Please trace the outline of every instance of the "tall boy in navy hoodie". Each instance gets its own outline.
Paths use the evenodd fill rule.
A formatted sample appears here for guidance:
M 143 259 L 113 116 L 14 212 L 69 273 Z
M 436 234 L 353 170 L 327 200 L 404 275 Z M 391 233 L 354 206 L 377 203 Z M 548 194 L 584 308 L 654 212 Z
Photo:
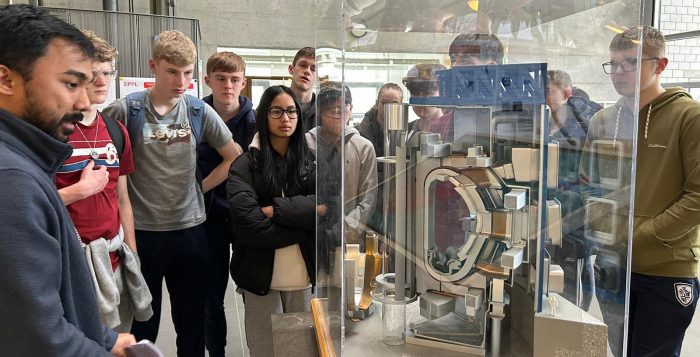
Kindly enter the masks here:
M 230 220 L 229 204 L 226 198 L 225 182 L 204 195 L 207 212 L 205 226 L 211 249 L 210 276 L 209 288 L 206 305 L 206 325 L 205 334 L 206 346 L 210 356 L 224 356 L 226 341 L 227 329 L 224 311 L 224 296 L 227 288 L 231 241 L 233 235 Z M 245 70 L 246 64 L 240 56 L 231 52 L 221 52 L 213 55 L 207 60 L 205 83 L 212 89 L 212 94 L 202 99 L 208 104 L 213 107 L 224 121 L 231 132 L 235 142 L 240 144 L 243 150 L 247 150 L 254 133 L 255 115 L 250 99 L 240 94 L 246 83 Z M 206 175 L 223 160 L 221 156 L 205 142 L 198 146 L 198 165 L 202 174 Z

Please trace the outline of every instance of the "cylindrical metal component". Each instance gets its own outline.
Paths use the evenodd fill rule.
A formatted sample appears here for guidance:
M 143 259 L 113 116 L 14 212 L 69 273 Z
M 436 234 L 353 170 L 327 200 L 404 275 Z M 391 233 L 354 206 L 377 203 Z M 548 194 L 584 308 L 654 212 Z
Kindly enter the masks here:
M 500 356 L 501 334 L 501 329 L 502 317 L 495 317 L 491 316 L 491 356 L 496 357 Z
M 384 108 L 385 112 L 385 124 L 388 130 L 406 130 L 408 126 L 408 104 L 399 104 L 387 103 Z
M 118 11 L 118 4 L 117 0 L 103 0 L 103 10 L 108 11 Z
M 158 15 L 165 15 L 165 16 L 169 15 L 166 0 L 150 0 L 150 6 L 151 14 Z
M 406 270 L 407 258 L 406 254 L 407 248 L 407 211 L 407 190 L 408 186 L 407 167 L 406 163 L 407 153 L 405 147 L 401 147 L 397 149 L 396 179 L 395 177 L 396 186 L 395 205 L 396 212 L 394 232 L 395 242 L 394 255 L 395 288 L 396 300 L 401 301 L 406 298 L 405 292 L 406 286 Z

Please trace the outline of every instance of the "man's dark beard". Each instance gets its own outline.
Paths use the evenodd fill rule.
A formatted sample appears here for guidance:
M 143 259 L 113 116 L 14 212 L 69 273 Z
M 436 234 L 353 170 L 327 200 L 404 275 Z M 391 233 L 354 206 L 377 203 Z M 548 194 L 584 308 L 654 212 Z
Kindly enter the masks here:
M 50 127 L 50 122 L 47 118 L 51 116 L 51 113 L 40 106 L 33 92 L 29 86 L 27 86 L 24 93 L 26 98 L 31 99 L 26 103 L 22 120 L 23 119 L 53 137 L 64 142 L 68 142 L 68 138 L 72 133 L 72 131 L 68 133 L 63 132 L 59 133 L 59 129 L 63 123 L 68 122 L 76 123 L 83 119 L 83 115 L 82 112 L 75 112 L 64 115 L 60 121 L 54 126 Z M 65 134 L 65 139 L 59 136 Z
M 56 127 L 49 134 L 53 137 L 64 142 L 68 142 L 68 139 L 73 132 L 72 130 L 59 133 L 59 129 L 60 131 L 63 123 L 68 122 L 76 124 L 83 119 L 83 115 L 81 111 L 76 113 L 70 113 L 63 116 L 63 117 Z M 63 135 L 66 138 L 60 138 L 59 134 Z

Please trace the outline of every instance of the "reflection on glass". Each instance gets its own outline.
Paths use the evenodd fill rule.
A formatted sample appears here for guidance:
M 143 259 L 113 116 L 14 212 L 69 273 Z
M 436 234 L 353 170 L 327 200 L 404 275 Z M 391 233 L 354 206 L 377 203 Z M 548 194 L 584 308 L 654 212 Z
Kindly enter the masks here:
M 470 213 L 465 201 L 454 189 L 454 185 L 449 182 L 433 181 L 428 189 L 431 194 L 429 207 L 434 207 L 434 211 L 428 221 L 434 222 L 429 239 L 430 262 L 435 269 L 446 274 L 452 274 L 462 268 L 461 264 L 454 264 L 460 261 L 457 255 L 459 249 L 466 244 L 470 232 L 475 229 L 476 221 L 471 221 L 469 217 Z
M 563 296 L 550 289 L 549 279 L 558 279 L 555 258 L 572 263 L 566 274 L 580 274 L 581 257 L 590 258 L 589 244 L 597 246 L 596 276 L 602 280 L 600 287 L 624 296 L 627 236 L 622 223 L 630 219 L 625 207 L 594 199 L 586 209 L 585 201 L 592 196 L 601 198 L 628 185 L 632 166 L 620 163 L 622 143 L 599 141 L 584 154 L 579 146 L 569 147 L 564 133 L 557 152 L 549 152 L 549 112 L 544 101 L 547 68 L 567 71 L 576 85 L 590 95 L 591 100 L 610 107 L 619 97 L 600 64 L 611 61 L 608 45 L 616 30 L 637 25 L 641 10 L 639 1 L 483 1 L 473 2 L 401 0 L 373 1 L 355 2 L 323 1 L 329 10 L 320 17 L 323 29 L 316 35 L 327 47 L 342 44 L 342 52 L 318 61 L 332 79 L 351 78 L 351 82 L 398 83 L 405 77 L 412 78 L 407 87 L 418 79 L 438 79 L 438 96 L 412 93 L 403 109 L 412 116 L 433 108 L 437 125 L 416 124 L 386 128 L 384 199 L 383 252 L 387 252 L 385 273 L 395 273 L 396 283 L 406 287 L 393 292 L 406 302 L 407 334 L 430 339 L 434 346 L 460 348 L 469 353 L 498 355 L 509 344 L 501 336 L 522 337 L 534 355 L 555 355 L 555 350 L 607 352 L 606 337 L 624 334 L 624 326 L 603 321 L 603 314 L 624 318 L 624 298 L 607 302 L 623 309 L 600 311 L 594 302 L 590 309 L 576 306 L 575 293 Z M 372 337 L 381 340 L 377 325 L 364 321 L 346 325 L 345 354 L 362 354 Z M 561 241 L 588 240 L 574 249 L 557 251 L 541 232 L 554 225 L 549 219 L 550 200 L 559 199 L 560 218 Z M 483 61 L 484 48 L 467 42 L 460 56 L 453 56 L 451 45 L 459 37 L 466 39 L 494 37 L 502 44 L 501 57 L 492 63 Z M 578 167 L 581 156 L 587 155 L 581 171 L 596 171 L 589 193 L 579 192 Z M 418 63 L 439 63 L 452 69 L 410 76 L 406 73 Z M 618 141 L 634 139 L 634 123 L 620 123 Z M 329 30 L 341 21 L 349 28 L 342 34 Z M 378 57 L 375 64 L 358 59 L 364 52 Z M 346 4 L 344 22 L 333 11 Z M 617 202 L 629 202 L 629 194 L 621 189 Z M 425 57 L 396 57 L 396 53 L 429 54 Z M 610 348 L 615 351 L 621 348 L 620 338 L 613 338 Z M 531 329 L 533 319 L 548 331 Z M 449 178 L 429 176 L 443 169 Z M 632 90 L 637 83 L 630 81 L 623 84 Z M 584 347 L 579 341 L 598 341 Z M 581 126 L 588 128 L 590 114 Z M 364 31 L 351 31 L 359 24 Z M 504 317 L 512 323 L 500 325 Z M 400 349 L 411 350 L 409 342 Z M 519 355 L 517 350 L 502 353 Z M 559 162 L 547 161 L 558 156 Z
M 594 156 L 591 164 L 596 166 L 597 170 L 591 170 L 591 172 L 596 172 L 599 179 L 597 183 L 607 188 L 618 188 L 622 183 L 622 171 L 623 149 L 622 143 L 616 141 L 604 140 L 594 140 L 591 146 Z

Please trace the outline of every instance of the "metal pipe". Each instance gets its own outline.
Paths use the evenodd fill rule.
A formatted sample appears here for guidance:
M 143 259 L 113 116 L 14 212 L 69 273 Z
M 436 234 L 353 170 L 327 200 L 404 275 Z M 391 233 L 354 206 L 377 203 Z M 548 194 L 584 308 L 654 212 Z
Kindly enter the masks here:
M 395 276 L 395 297 L 397 301 L 404 301 L 406 297 L 405 295 L 406 275 L 406 253 L 407 243 L 406 239 L 407 227 L 407 201 L 406 196 L 408 185 L 408 179 L 406 175 L 406 171 L 407 148 L 403 145 L 396 148 L 396 171 L 395 222 L 394 232 L 395 244 L 394 252 Z M 394 104 L 393 107 L 401 107 Z M 388 104 L 385 108 L 389 108 Z
M 407 110 L 408 106 L 407 104 L 400 104 L 387 103 L 385 106 L 385 124 L 389 130 L 406 130 L 408 125 L 408 114 Z
M 501 334 L 501 328 L 503 317 L 498 317 L 491 315 L 491 356 L 496 357 L 500 356 Z
M 167 6 L 164 2 L 167 0 L 150 0 L 150 10 L 151 14 L 160 15 L 169 15 Z
M 103 10 L 108 11 L 118 11 L 118 5 L 117 0 L 104 0 L 102 1 L 103 5 Z

